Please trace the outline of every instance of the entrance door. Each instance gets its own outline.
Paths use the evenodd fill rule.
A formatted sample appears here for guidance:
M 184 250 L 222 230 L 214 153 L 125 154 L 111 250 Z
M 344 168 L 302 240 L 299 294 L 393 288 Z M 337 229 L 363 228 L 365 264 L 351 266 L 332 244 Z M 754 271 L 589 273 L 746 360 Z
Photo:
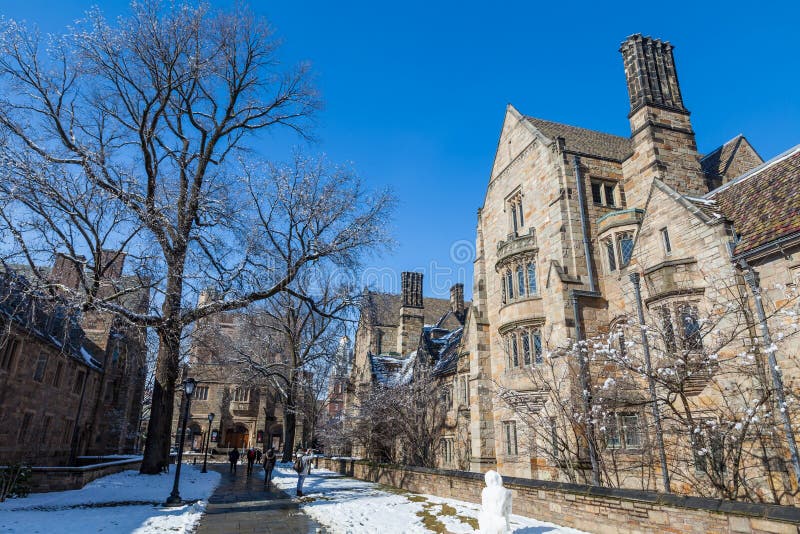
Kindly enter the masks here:
M 228 433 L 228 446 L 234 448 L 241 449 L 249 445 L 249 434 L 247 428 L 241 425 L 237 425 L 233 431 L 229 430 Z

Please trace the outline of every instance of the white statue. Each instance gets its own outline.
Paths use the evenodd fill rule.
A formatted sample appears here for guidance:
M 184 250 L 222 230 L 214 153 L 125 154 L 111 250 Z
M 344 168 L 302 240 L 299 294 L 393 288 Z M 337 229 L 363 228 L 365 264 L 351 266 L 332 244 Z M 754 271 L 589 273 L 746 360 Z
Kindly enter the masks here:
M 509 523 L 512 506 L 512 492 L 504 487 L 501 475 L 493 470 L 489 470 L 485 475 L 486 488 L 482 489 L 482 509 L 478 519 L 481 534 L 506 534 L 511 532 Z

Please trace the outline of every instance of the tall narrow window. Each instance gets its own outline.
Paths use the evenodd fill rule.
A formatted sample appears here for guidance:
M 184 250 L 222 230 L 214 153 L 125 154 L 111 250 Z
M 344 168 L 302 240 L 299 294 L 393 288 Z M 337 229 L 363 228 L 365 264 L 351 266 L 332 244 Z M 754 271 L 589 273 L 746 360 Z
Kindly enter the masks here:
M 639 423 L 639 418 L 637 414 L 620 414 L 620 422 L 622 427 L 626 449 L 636 449 L 641 448 L 642 442 L 642 438 Z
M 512 205 L 512 229 L 515 234 L 517 233 L 519 227 L 519 223 L 517 217 L 517 213 L 516 206 Z
M 534 295 L 538 294 L 538 290 L 536 274 L 536 265 L 533 261 L 527 264 L 528 290 L 530 295 Z
M 503 423 L 505 447 L 505 451 L 507 455 L 514 456 L 518 454 L 517 438 L 516 421 L 505 421 Z
M 517 338 L 516 334 L 511 334 L 510 339 L 511 337 L 512 362 L 514 367 L 519 367 L 519 356 L 518 351 Z
M 506 285 L 504 277 L 501 276 L 501 300 L 503 304 L 507 304 L 507 300 Z
M 602 205 L 603 201 L 602 194 L 602 184 L 598 182 L 592 182 L 591 185 L 592 198 L 594 203 Z
M 523 362 L 526 366 L 531 364 L 531 353 L 530 338 L 528 333 L 525 332 L 521 334 L 523 357 Z
M 84 371 L 79 371 L 75 377 L 75 381 L 73 387 L 72 394 L 80 394 L 85 380 L 86 374 Z
M 665 306 L 661 308 L 662 328 L 665 346 L 668 352 L 675 352 L 677 348 L 676 345 L 675 333 L 671 313 L 668 307 Z
M 525 294 L 526 289 L 525 286 L 525 276 L 522 267 L 518 267 L 516 271 L 517 277 L 518 295 L 522 298 Z
M 615 206 L 614 190 L 614 186 L 610 184 L 604 184 L 604 188 L 605 202 L 606 205 L 611 207 Z
M 519 197 L 516 205 L 518 212 L 519 225 L 521 229 L 524 225 L 524 221 L 523 208 L 522 204 L 521 197 Z
M 19 429 L 18 440 L 19 443 L 25 443 L 27 440 L 31 422 L 33 414 L 29 412 L 24 414 L 21 425 Z
M 617 424 L 617 413 L 612 413 L 607 416 L 605 427 L 605 440 L 607 448 L 615 449 L 621 447 L 621 442 L 618 425 Z
M 668 229 L 665 227 L 660 230 L 663 245 L 664 249 L 666 255 L 670 255 L 672 250 L 671 245 Z
M 623 266 L 627 265 L 630 261 L 632 254 L 634 245 L 634 241 L 632 233 L 625 233 L 620 236 L 619 240 L 620 256 L 621 265 Z
M 2 353 L 0 353 L 0 366 L 3 370 L 10 371 L 13 365 L 19 344 L 19 340 L 15 338 L 11 339 L 7 337 L 2 347 Z
M 56 368 L 52 381 L 52 385 L 57 388 L 60 387 L 62 374 L 63 374 L 63 362 L 59 361 Z
M 683 330 L 683 345 L 686 350 L 698 350 L 702 349 L 701 327 L 698 319 L 696 309 L 689 305 L 686 305 L 681 308 L 681 318 Z
M 507 296 L 508 300 L 514 299 L 514 283 L 512 274 L 509 269 L 506 273 L 507 292 Z
M 607 256 L 608 267 L 610 272 L 616 271 L 617 267 L 613 242 L 610 240 L 605 241 L 605 245 Z
M 33 378 L 34 381 L 38 382 L 42 382 L 44 378 L 45 373 L 48 359 L 48 354 L 44 352 L 40 352 L 38 357 L 36 366 Z
M 45 416 L 42 423 L 41 440 L 43 444 L 47 444 L 50 439 L 50 435 L 49 435 L 51 427 L 52 421 L 52 416 Z
M 533 346 L 534 356 L 534 363 L 538 365 L 543 363 L 543 358 L 541 336 L 540 332 L 537 331 L 532 333 Z

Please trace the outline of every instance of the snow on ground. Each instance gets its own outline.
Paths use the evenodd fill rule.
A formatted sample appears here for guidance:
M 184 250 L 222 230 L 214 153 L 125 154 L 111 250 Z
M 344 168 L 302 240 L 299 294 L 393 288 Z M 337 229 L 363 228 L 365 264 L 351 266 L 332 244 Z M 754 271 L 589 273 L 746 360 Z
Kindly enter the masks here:
M 191 531 L 202 515 L 209 497 L 220 481 L 220 474 L 216 472 L 200 473 L 200 467 L 184 464 L 181 471 L 180 494 L 185 501 L 197 501 L 178 508 L 165 508 L 161 504 L 170 495 L 174 479 L 174 465 L 171 472 L 157 475 L 141 475 L 136 471 L 129 470 L 97 479 L 79 490 L 34 494 L 24 498 L 10 499 L 0 505 L 0 532 L 11 534 L 23 534 L 122 533 L 148 534 L 166 532 L 183 533 Z
M 320 523 L 331 529 L 333 533 L 362 534 L 395 534 L 441 532 L 466 533 L 477 531 L 480 506 L 476 504 L 428 495 L 415 494 L 401 490 L 342 476 L 324 469 L 313 469 L 304 486 L 304 497 L 299 499 L 304 512 Z M 514 515 L 511 521 L 512 531 L 518 534 L 581 534 L 577 530 Z M 278 464 L 273 480 L 278 487 L 294 496 L 297 477 L 290 464 Z

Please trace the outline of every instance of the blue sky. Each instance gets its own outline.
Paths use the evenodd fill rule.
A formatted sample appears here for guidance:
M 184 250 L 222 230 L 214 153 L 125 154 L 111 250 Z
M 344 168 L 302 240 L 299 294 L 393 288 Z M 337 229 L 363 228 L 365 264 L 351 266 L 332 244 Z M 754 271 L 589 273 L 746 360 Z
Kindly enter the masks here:
M 309 149 L 327 154 L 335 162 L 350 162 L 370 184 L 392 186 L 400 202 L 394 222 L 398 244 L 391 253 L 376 259 L 367 279 L 395 291 L 401 270 L 423 270 L 426 275 L 426 296 L 445 296 L 451 282 L 465 282 L 467 295 L 471 294 L 472 264 L 459 255 L 470 251 L 475 238 L 476 210 L 481 205 L 505 106 L 510 102 L 525 114 L 627 136 L 628 102 L 618 45 L 628 35 L 639 32 L 673 42 L 685 105 L 690 109 L 700 151 L 705 153 L 739 133 L 744 133 L 765 160 L 800 142 L 800 46 L 797 39 L 800 2 L 641 2 L 621 4 L 602 2 L 416 2 L 295 2 L 252 2 L 254 11 L 267 16 L 285 42 L 283 56 L 287 62 L 310 60 L 325 102 L 315 133 L 318 141 Z M 37 23 L 43 31 L 59 31 L 97 1 L 1 0 L 0 14 Z M 266 157 L 284 158 L 290 149 L 284 136 L 264 138 L 263 151 Z M 125 12 L 128 2 L 117 0 L 99 3 L 110 16 Z M 222 7 L 230 2 L 211 2 Z

